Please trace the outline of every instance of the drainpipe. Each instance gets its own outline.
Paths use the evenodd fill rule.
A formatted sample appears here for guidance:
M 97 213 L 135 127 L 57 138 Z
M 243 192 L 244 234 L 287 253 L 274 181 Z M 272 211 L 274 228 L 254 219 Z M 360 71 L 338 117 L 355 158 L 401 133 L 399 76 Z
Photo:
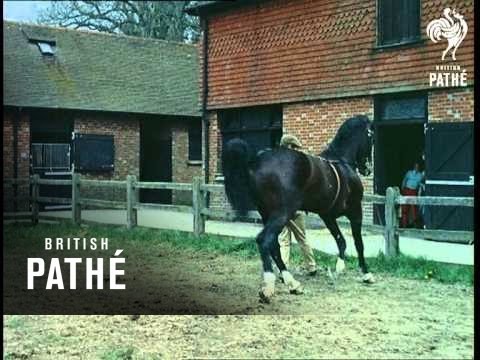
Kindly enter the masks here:
M 21 115 L 21 109 L 17 107 L 16 115 L 17 116 L 13 118 L 13 178 L 17 180 L 18 174 L 18 122 L 20 121 Z M 13 185 L 13 195 L 15 199 L 18 196 L 18 192 L 17 185 L 15 182 Z M 17 201 L 14 201 L 14 206 L 13 211 L 17 213 Z
M 210 123 L 207 114 L 208 83 L 208 21 L 206 17 L 201 20 L 201 25 L 203 33 L 202 55 L 203 59 L 202 72 L 202 119 L 204 131 L 205 157 L 204 155 L 205 177 L 205 182 L 208 183 L 210 175 L 209 170 L 209 127 Z

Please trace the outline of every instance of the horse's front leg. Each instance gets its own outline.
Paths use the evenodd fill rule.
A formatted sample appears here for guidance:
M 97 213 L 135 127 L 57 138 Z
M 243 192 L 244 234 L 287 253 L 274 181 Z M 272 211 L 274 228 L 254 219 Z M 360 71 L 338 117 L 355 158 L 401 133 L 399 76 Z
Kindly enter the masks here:
M 375 280 L 372 274 L 368 270 L 364 257 L 364 248 L 361 230 L 362 221 L 357 219 L 350 219 L 352 234 L 354 241 L 358 257 L 359 266 L 363 274 L 362 280 L 366 283 L 374 283 Z
M 335 219 L 334 218 L 330 218 L 324 217 L 326 218 L 322 218 L 326 226 L 335 240 L 337 244 L 339 251 L 339 255 L 337 259 L 336 266 L 336 273 L 338 274 L 342 273 L 345 269 L 345 257 L 346 243 L 345 239 L 342 234 Z

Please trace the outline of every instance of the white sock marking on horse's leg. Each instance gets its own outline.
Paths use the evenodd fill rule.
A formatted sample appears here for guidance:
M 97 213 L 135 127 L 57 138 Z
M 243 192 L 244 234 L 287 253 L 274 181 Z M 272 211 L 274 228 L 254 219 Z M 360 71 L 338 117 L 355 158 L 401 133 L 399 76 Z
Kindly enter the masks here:
M 281 272 L 283 278 L 285 283 L 290 291 L 301 291 L 301 283 L 298 281 L 294 279 L 290 272 L 285 270 Z
M 262 291 L 265 296 L 269 298 L 273 296 L 275 287 L 275 281 L 276 277 L 274 273 L 270 272 L 264 272 L 263 275 L 264 287 L 263 285 Z
M 345 263 L 343 259 L 339 258 L 337 258 L 336 267 L 336 271 L 338 274 L 343 272 L 345 269 Z
M 363 275 L 362 280 L 363 282 L 368 283 L 374 283 L 375 281 L 374 277 L 371 273 L 367 273 Z

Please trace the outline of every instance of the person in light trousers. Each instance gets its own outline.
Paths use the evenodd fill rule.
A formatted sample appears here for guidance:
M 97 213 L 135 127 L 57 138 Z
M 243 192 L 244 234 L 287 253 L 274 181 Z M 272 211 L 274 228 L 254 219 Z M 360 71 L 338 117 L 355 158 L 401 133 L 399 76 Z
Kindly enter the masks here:
M 305 220 L 305 216 L 303 212 L 297 211 L 293 217 L 284 228 L 279 235 L 278 239 L 280 246 L 281 256 L 287 268 L 289 264 L 291 241 L 292 241 L 292 233 L 295 238 L 299 246 L 304 259 L 304 266 L 307 273 L 312 276 L 316 274 L 317 270 L 316 262 L 314 258 L 313 251 L 306 239 Z M 301 151 L 302 149 L 302 145 L 296 137 L 292 135 L 287 134 L 282 136 L 280 143 L 280 146 L 286 147 L 294 150 Z

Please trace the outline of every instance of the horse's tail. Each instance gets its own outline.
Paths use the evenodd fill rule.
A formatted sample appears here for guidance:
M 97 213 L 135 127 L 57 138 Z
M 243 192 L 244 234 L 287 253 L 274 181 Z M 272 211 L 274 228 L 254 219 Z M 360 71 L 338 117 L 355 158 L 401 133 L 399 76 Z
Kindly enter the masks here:
M 223 150 L 222 163 L 224 178 L 225 191 L 228 199 L 234 210 L 238 211 L 240 215 L 245 215 L 247 212 L 252 199 L 249 176 L 249 164 L 253 157 L 252 150 L 248 144 L 243 140 L 236 138 L 227 142 Z

